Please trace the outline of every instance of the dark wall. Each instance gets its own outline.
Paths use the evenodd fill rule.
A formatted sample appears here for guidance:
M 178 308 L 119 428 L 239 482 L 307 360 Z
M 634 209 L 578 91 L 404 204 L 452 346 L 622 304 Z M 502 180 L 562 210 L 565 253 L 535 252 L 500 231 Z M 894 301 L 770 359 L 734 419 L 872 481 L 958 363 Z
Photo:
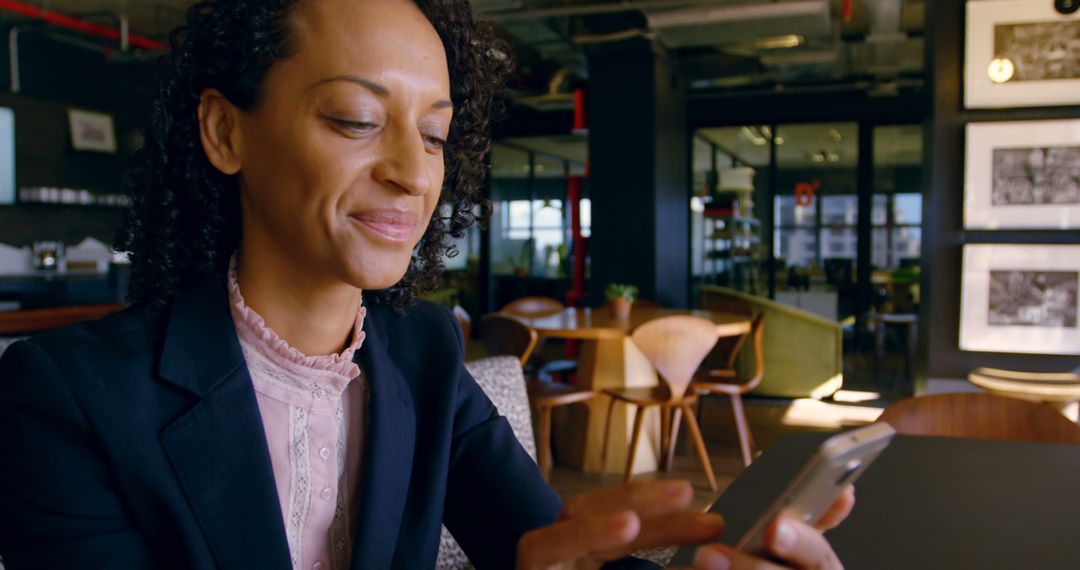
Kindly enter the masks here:
M 924 129 L 925 181 L 923 248 L 924 266 L 922 288 L 924 301 L 921 306 L 920 371 L 917 390 L 924 389 L 926 377 L 962 378 L 975 367 L 986 366 L 1033 371 L 1062 371 L 1080 366 L 1079 356 L 1003 354 L 960 351 L 959 346 L 962 247 L 964 243 L 1080 243 L 1080 231 L 1042 231 L 972 232 L 963 230 L 962 219 L 965 148 L 964 131 L 966 122 L 1040 119 L 1079 116 L 1079 107 L 1005 110 L 964 110 L 962 97 L 964 29 L 964 0 L 938 0 L 927 4 L 927 69 L 932 70 L 926 102 L 928 119 Z
M 603 290 L 609 283 L 628 283 L 640 287 L 641 296 L 668 306 L 683 307 L 689 303 L 689 139 L 684 112 L 684 94 L 665 55 L 655 51 L 647 41 L 637 40 L 605 45 L 590 51 L 590 84 L 588 96 L 590 175 L 592 214 L 590 301 L 595 304 L 603 301 Z
M 21 93 L 11 94 L 7 42 L 1 42 L 0 106 L 12 108 L 15 113 L 16 147 L 16 188 L 46 186 L 86 189 L 95 193 L 122 193 L 124 175 L 131 165 L 131 157 L 138 142 L 137 134 L 148 113 L 148 100 L 142 91 L 151 67 L 150 61 L 111 56 L 87 43 L 76 42 L 40 29 L 30 29 L 20 34 Z M 42 239 L 59 239 L 71 244 L 90 236 L 111 244 L 122 222 L 123 210 L 115 207 L 42 204 L 0 205 L 0 243 L 23 246 Z M 71 146 L 67 112 L 70 107 L 109 113 L 113 116 L 118 148 L 116 155 L 75 151 Z

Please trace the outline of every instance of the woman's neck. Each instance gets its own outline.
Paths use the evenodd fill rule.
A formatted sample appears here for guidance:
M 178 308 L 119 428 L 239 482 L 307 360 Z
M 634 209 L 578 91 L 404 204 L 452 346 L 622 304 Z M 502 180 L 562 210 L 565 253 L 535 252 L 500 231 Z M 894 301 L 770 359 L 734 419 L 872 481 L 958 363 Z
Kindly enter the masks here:
M 279 256 L 269 255 L 241 246 L 236 259 L 237 280 L 246 304 L 265 320 L 267 326 L 290 345 L 306 355 L 312 356 L 339 353 L 349 344 L 361 303 L 361 290 L 336 280 L 317 277 L 305 268 L 284 262 Z

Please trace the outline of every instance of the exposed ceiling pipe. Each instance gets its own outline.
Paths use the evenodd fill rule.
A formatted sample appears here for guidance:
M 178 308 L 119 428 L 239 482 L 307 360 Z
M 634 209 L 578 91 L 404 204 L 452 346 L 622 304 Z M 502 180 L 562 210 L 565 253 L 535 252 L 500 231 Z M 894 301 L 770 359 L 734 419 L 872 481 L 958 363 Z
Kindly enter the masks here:
M 497 13 L 482 13 L 481 19 L 501 23 L 544 18 L 581 16 L 650 10 L 655 9 L 677 8 L 707 3 L 711 0 L 647 0 L 645 1 L 593 4 Z
M 795 16 L 818 16 L 829 12 L 828 2 L 823 0 L 799 0 L 795 1 L 760 4 L 745 4 L 718 6 L 706 6 L 661 12 L 648 13 L 649 28 L 658 29 L 729 22 L 734 22 L 775 18 L 789 18 Z
M 167 47 L 159 42 L 143 37 L 126 33 L 128 26 L 126 17 L 121 17 L 120 30 L 113 29 L 109 27 L 84 21 L 62 14 L 13 0 L 0 0 L 0 10 L 37 20 L 43 21 L 53 25 L 73 30 L 93 36 L 119 42 L 123 45 L 127 44 L 132 47 L 156 51 L 164 51 Z

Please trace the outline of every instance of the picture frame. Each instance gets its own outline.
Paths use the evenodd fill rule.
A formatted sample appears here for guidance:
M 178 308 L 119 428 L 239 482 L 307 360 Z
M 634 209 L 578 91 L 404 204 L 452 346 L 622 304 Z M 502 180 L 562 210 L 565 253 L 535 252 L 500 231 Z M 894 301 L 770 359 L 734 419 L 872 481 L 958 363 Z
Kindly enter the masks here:
M 117 150 L 117 144 L 115 130 L 112 116 L 108 114 L 77 109 L 68 109 L 68 116 L 73 150 L 115 154 Z
M 967 244 L 963 250 L 962 287 L 959 344 L 960 350 L 987 352 L 1072 355 L 1080 354 L 1080 333 L 1077 310 L 1080 281 L 1080 245 L 1045 245 Z
M 966 144 L 964 202 L 964 229 L 1080 229 L 1080 119 L 1028 121 L 969 123 L 966 128 Z
M 1000 108 L 1048 106 L 1080 104 L 1080 50 L 1076 46 L 1080 39 L 1080 11 L 1069 14 L 1058 13 L 1051 0 L 968 0 L 967 5 L 965 64 L 965 107 L 970 108 Z

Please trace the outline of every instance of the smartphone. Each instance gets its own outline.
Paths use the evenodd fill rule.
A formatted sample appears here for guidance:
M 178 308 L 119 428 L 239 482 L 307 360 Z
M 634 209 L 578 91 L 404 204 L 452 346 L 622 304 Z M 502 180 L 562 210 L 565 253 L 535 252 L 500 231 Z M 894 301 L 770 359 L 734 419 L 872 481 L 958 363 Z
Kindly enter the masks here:
M 735 543 L 737 548 L 757 556 L 766 557 L 765 534 L 770 523 L 781 514 L 786 514 L 809 524 L 817 522 L 838 498 L 845 486 L 855 481 L 888 445 L 895 434 L 894 429 L 883 421 L 832 436 L 823 442 L 817 451 L 766 510 L 755 521 L 748 531 Z

